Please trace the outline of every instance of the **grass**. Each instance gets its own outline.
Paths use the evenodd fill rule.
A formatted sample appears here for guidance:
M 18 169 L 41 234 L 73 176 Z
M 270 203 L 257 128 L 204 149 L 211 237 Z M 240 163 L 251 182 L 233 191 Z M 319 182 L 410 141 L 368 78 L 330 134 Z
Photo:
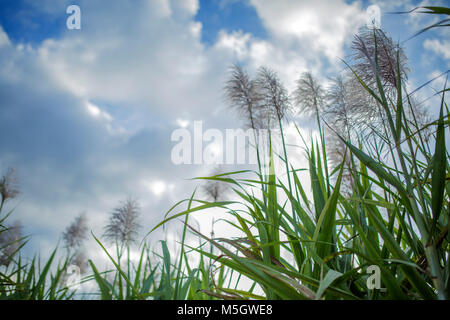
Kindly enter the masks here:
M 162 299 L 166 300 L 229 299 L 448 299 L 450 294 L 449 233 L 450 198 L 450 176 L 446 138 L 449 128 L 449 110 L 445 101 L 446 87 L 439 93 L 441 97 L 439 118 L 421 128 L 405 114 L 413 109 L 401 78 L 397 78 L 397 93 L 394 100 L 387 94 L 377 73 L 375 87 L 367 85 L 353 69 L 354 76 L 381 107 L 386 116 L 388 132 L 393 141 L 379 139 L 369 140 L 357 134 L 351 140 L 341 137 L 349 152 L 340 165 L 333 169 L 329 168 L 324 128 L 320 130 L 319 138 L 304 143 L 308 161 L 309 186 L 300 175 L 304 168 L 294 168 L 289 160 L 283 135 L 283 154 L 274 154 L 269 141 L 269 155 L 263 161 L 270 164 L 267 170 L 231 172 L 197 179 L 216 181 L 229 185 L 234 192 L 233 201 L 206 201 L 192 197 L 176 204 L 152 231 L 175 219 L 185 219 L 178 257 L 173 257 L 165 241 L 160 242 L 162 254 L 151 252 L 146 245 L 141 246 L 138 264 L 131 261 L 128 247 L 126 257 L 118 247 L 115 253 L 109 252 L 99 239 L 92 235 L 112 263 L 112 269 L 100 272 L 90 259 L 91 274 L 81 279 L 82 283 L 95 283 L 98 292 L 92 297 L 107 300 Z M 54 262 L 56 249 L 43 265 L 36 258 L 26 264 L 20 257 L 20 245 L 11 264 L 0 272 L 0 299 L 76 299 L 76 292 L 63 281 L 69 258 Z M 228 217 L 224 220 L 242 235 L 238 238 L 218 239 L 202 234 L 189 225 L 189 215 L 212 208 L 223 211 Z M 366 268 L 378 265 L 383 291 L 368 287 L 369 274 Z M 351 163 L 351 192 L 342 192 L 346 159 Z M 287 171 L 283 176 L 278 176 L 273 165 L 275 156 L 280 158 Z M 186 237 L 189 232 L 197 236 L 200 245 L 194 246 L 186 244 Z M 250 290 L 242 290 L 239 286 L 245 277 L 251 282 Z M 432 129 L 431 139 L 423 139 L 424 129 Z M 189 261 L 192 256 L 197 257 L 195 268 Z M 3 231 L 7 214 L 0 222 Z M 310 189 L 312 197 L 307 196 Z

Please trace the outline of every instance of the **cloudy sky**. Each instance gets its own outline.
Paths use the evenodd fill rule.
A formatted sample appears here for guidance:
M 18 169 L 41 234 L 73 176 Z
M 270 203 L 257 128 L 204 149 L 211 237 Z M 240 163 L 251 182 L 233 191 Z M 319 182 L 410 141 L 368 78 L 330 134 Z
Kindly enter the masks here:
M 191 128 L 194 121 L 203 121 L 204 128 L 239 128 L 242 124 L 237 115 L 229 111 L 224 101 L 222 88 L 230 65 L 238 62 L 253 72 L 258 66 L 265 65 L 275 70 L 291 91 L 300 73 L 309 70 L 323 81 L 345 69 L 341 59 L 347 59 L 352 36 L 366 21 L 366 8 L 374 3 L 381 8 L 383 28 L 390 33 L 394 40 L 402 42 L 437 18 L 417 14 L 393 15 L 388 12 L 411 10 L 414 6 L 430 4 L 418 1 L 270 0 L 131 0 L 104 1 L 96 0 L 0 0 L 0 170 L 15 167 L 20 185 L 21 195 L 16 201 L 14 216 L 22 221 L 25 233 L 33 236 L 27 252 L 47 252 L 56 245 L 65 227 L 81 212 L 86 211 L 92 231 L 100 236 L 110 210 L 129 196 L 137 198 L 142 206 L 143 231 L 147 231 L 157 223 L 174 203 L 189 196 L 199 183 L 187 179 L 207 174 L 211 167 L 198 165 L 176 165 L 171 162 L 172 132 L 181 127 Z M 448 31 L 435 30 L 403 43 L 410 61 L 411 72 L 409 85 L 412 89 L 450 68 L 450 44 Z M 68 30 L 66 26 L 66 7 L 76 3 L 81 9 L 81 30 Z M 425 99 L 441 86 L 439 79 L 418 94 Z M 446 5 L 445 1 L 432 1 L 433 5 Z

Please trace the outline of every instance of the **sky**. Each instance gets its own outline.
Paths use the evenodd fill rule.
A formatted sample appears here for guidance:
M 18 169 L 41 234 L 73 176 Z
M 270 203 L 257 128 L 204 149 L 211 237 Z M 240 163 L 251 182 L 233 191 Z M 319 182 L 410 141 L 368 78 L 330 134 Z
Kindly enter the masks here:
M 346 69 L 341 59 L 347 60 L 353 35 L 366 23 L 366 7 L 375 4 L 381 8 L 381 27 L 405 47 L 411 70 L 408 87 L 412 90 L 450 68 L 450 41 L 448 30 L 434 30 L 404 42 L 415 33 L 438 18 L 417 14 L 390 14 L 397 11 L 406 11 L 420 5 L 449 5 L 448 1 L 360 1 L 326 0 L 309 1 L 293 0 L 125 0 L 117 1 L 83 0 L 0 0 L 0 169 L 4 172 L 9 166 L 16 169 L 21 195 L 10 205 L 15 207 L 13 217 L 22 222 L 25 234 L 32 236 L 26 252 L 48 254 L 57 244 L 65 228 L 80 212 L 86 212 L 92 232 L 100 236 L 111 210 L 128 197 L 137 198 L 141 206 L 142 236 L 160 221 L 173 204 L 190 196 L 199 183 L 191 178 L 208 175 L 213 166 L 203 165 L 177 165 L 172 162 L 172 133 L 181 127 L 191 130 L 195 121 L 203 121 L 203 129 L 241 128 L 243 124 L 238 115 L 232 112 L 224 100 L 223 87 L 230 65 L 240 63 L 251 73 L 264 64 L 276 71 L 288 89 L 292 90 L 299 75 L 305 71 L 310 71 L 323 82 Z M 68 5 L 77 4 L 81 10 L 81 30 L 69 30 L 66 25 Z M 444 85 L 442 76 L 417 94 L 420 100 L 425 100 Z M 209 228 L 210 219 L 198 215 L 200 228 Z M 427 100 L 431 114 L 436 112 L 435 100 Z M 170 230 L 154 234 L 154 239 L 165 237 Z M 300 119 L 300 123 L 307 132 L 314 129 Z

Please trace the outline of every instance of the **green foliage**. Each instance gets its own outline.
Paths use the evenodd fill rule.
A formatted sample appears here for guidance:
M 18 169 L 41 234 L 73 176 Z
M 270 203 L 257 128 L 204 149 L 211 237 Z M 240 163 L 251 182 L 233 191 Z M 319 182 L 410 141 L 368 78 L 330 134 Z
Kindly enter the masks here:
M 349 152 L 352 179 L 351 196 L 341 193 L 342 176 L 346 159 L 333 172 L 328 170 L 324 135 L 319 122 L 320 142 L 313 142 L 311 147 L 306 146 L 309 168 L 293 168 L 289 162 L 283 136 L 284 158 L 280 157 L 286 165 L 286 172 L 279 177 L 271 165 L 268 172 L 254 172 L 259 179 L 241 179 L 234 173 L 202 178 L 230 184 L 235 192 L 235 200 L 229 203 L 194 200 L 200 205 L 167 217 L 157 227 L 177 217 L 214 207 L 222 209 L 230 217 L 225 220 L 241 233 L 243 237 L 232 239 L 213 239 L 192 230 L 220 251 L 212 253 L 198 248 L 199 253 L 212 259 L 223 268 L 227 268 L 248 278 L 260 287 L 268 299 L 449 299 L 449 248 L 450 176 L 445 134 L 449 127 L 445 94 L 448 88 L 443 87 L 439 118 L 421 127 L 405 114 L 409 111 L 416 120 L 414 108 L 404 87 L 398 53 L 396 61 L 397 65 L 396 95 L 389 94 L 379 77 L 376 33 L 374 32 L 375 53 L 374 64 L 374 84 L 366 84 L 362 77 L 349 66 L 354 76 L 384 112 L 389 139 L 374 139 L 370 141 L 354 132 L 360 142 L 356 147 L 348 137 L 341 137 Z M 367 283 L 368 275 L 364 269 L 371 265 L 377 265 L 381 272 L 381 281 L 385 290 L 369 289 Z M 251 295 L 235 292 L 232 297 L 220 296 L 224 292 L 230 292 L 230 287 L 215 286 L 210 295 L 226 298 L 252 299 Z M 306 195 L 307 186 L 304 178 L 299 178 L 298 171 L 308 170 L 312 203 Z M 423 129 L 431 127 L 437 129 L 425 143 Z M 428 8 L 436 13 L 448 14 L 448 9 Z M 263 162 L 273 164 L 273 151 L 269 152 L 269 158 Z M 271 140 L 267 145 L 272 151 Z M 333 187 L 331 177 L 336 178 Z

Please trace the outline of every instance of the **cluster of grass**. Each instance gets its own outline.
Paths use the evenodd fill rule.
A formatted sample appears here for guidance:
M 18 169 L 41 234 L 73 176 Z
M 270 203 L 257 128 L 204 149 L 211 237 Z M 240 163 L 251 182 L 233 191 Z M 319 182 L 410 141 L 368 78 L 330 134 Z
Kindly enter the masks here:
M 130 258 L 131 243 L 123 244 L 116 242 L 114 253 L 109 251 L 104 244 L 93 235 L 92 236 L 108 258 L 112 267 L 101 272 L 92 260 L 87 260 L 91 271 L 83 272 L 74 260 L 75 254 L 67 250 L 62 252 L 62 258 L 57 259 L 59 247 L 54 250 L 46 261 L 42 262 L 36 255 L 32 260 L 22 257 L 22 248 L 28 242 L 28 237 L 17 238 L 11 241 L 5 241 L 10 238 L 11 227 L 6 227 L 6 221 L 14 211 L 2 215 L 0 207 L 0 249 L 3 254 L 0 266 L 0 300 L 57 300 L 80 299 L 123 300 L 142 300 L 146 299 L 161 300 L 207 300 L 213 298 L 202 291 L 208 292 L 212 285 L 209 276 L 211 260 L 203 255 L 197 256 L 196 267 L 191 267 L 188 257 L 189 253 L 181 246 L 182 250 L 178 258 L 174 260 L 165 240 L 160 242 L 161 254 L 150 250 L 147 243 L 143 244 L 137 262 Z M 222 285 L 227 278 L 222 269 L 221 278 L 218 283 Z M 183 244 L 187 233 L 185 228 L 183 235 Z M 4 198 L 6 202 L 11 198 Z
M 88 261 L 92 272 L 81 279 L 81 283 L 95 283 L 98 290 L 94 298 L 109 299 L 395 299 L 448 299 L 450 293 L 449 234 L 450 200 L 450 169 L 445 141 L 449 126 L 450 112 L 445 101 L 446 86 L 440 93 L 439 118 L 420 127 L 415 121 L 414 109 L 404 87 L 398 58 L 396 67 L 395 96 L 389 95 L 377 72 L 378 64 L 377 49 L 375 44 L 374 84 L 369 84 L 349 66 L 355 79 L 377 103 L 384 114 L 390 139 L 369 140 L 357 135 L 339 137 L 347 149 L 340 164 L 331 170 L 328 162 L 324 125 L 318 117 L 320 131 L 319 138 L 305 145 L 309 166 L 310 185 L 305 185 L 300 175 L 301 168 L 294 168 L 289 160 L 283 135 L 283 154 L 275 154 L 269 144 L 269 158 L 260 160 L 270 164 L 267 169 L 249 172 L 254 178 L 241 178 L 242 171 L 197 178 L 230 185 L 234 195 L 231 201 L 205 201 L 192 197 L 176 204 L 152 231 L 175 219 L 185 219 L 178 257 L 172 257 L 166 242 L 161 240 L 161 255 L 150 251 L 146 245 L 142 247 L 138 263 L 132 263 L 129 253 L 124 257 L 118 245 L 115 254 L 108 251 L 99 239 L 94 237 L 113 265 L 110 270 L 100 272 L 93 261 Z M 55 265 L 55 251 L 44 265 L 37 258 L 25 264 L 22 260 L 19 247 L 11 255 L 11 262 L 0 271 L 0 299 L 72 299 L 76 293 L 65 280 L 69 257 Z M 227 215 L 226 222 L 243 235 L 239 238 L 219 239 L 202 234 L 189 225 L 190 214 L 212 208 L 222 210 Z M 368 287 L 367 267 L 376 265 L 379 269 L 383 290 Z M 278 176 L 273 164 L 275 156 L 281 160 L 286 169 L 282 177 Z M 343 192 L 344 170 L 351 170 L 350 189 Z M 186 238 L 189 231 L 199 238 L 199 246 L 187 245 Z M 238 285 L 245 279 L 251 283 L 250 289 L 244 290 Z M 6 214 L 2 219 L 0 233 L 5 231 Z M 432 133 L 425 139 L 423 135 L 425 129 Z M 190 259 L 193 255 L 196 259 L 195 268 Z M 313 199 L 307 197 L 309 188 Z M 188 206 L 174 213 L 182 205 Z
M 417 120 L 418 116 L 404 85 L 401 67 L 401 60 L 397 51 L 395 71 L 389 89 L 380 74 L 377 35 L 374 31 L 373 83 L 369 83 L 348 64 L 351 74 L 381 109 L 387 135 L 372 140 L 356 132 L 339 138 L 347 149 L 340 164 L 333 171 L 329 168 L 324 130 L 320 128 L 320 138 L 306 147 L 312 199 L 308 199 L 306 187 L 299 176 L 299 168 L 292 167 L 286 152 L 286 144 L 282 134 L 283 154 L 270 153 L 265 161 L 270 164 L 268 172 L 256 171 L 253 179 L 239 179 L 239 173 L 230 173 L 200 178 L 230 184 L 237 199 L 229 202 L 216 202 L 194 201 L 198 205 L 167 217 L 161 224 L 196 211 L 217 207 L 230 216 L 226 221 L 243 235 L 239 239 L 213 239 L 193 230 L 198 236 L 215 247 L 218 253 L 211 253 L 201 249 L 195 249 L 201 254 L 214 259 L 215 263 L 248 278 L 263 290 L 262 296 L 256 296 L 252 290 L 245 292 L 217 285 L 213 288 L 215 296 L 224 298 L 299 299 L 448 299 L 450 292 L 450 274 L 449 253 L 450 174 L 445 134 L 449 127 L 449 110 L 445 101 L 446 85 L 440 93 L 439 119 L 420 125 Z M 370 265 L 379 267 L 383 290 L 372 289 L 368 286 L 369 274 L 365 271 Z M 273 164 L 276 156 L 287 166 L 284 177 L 277 176 Z M 344 170 L 350 170 L 350 191 L 341 192 Z M 450 14 L 448 8 L 426 8 L 436 13 Z
M 327 155 L 323 132 L 319 141 L 313 142 L 307 151 L 312 194 L 314 201 L 308 199 L 297 169 L 289 165 L 289 160 L 282 155 L 271 154 L 270 164 L 278 156 L 290 167 L 286 178 L 277 177 L 272 164 L 268 173 L 255 172 L 255 179 L 237 179 L 238 172 L 200 178 L 230 184 L 238 200 L 226 202 L 208 202 L 197 200 L 198 205 L 169 216 L 161 224 L 193 212 L 215 207 L 223 209 L 231 217 L 226 220 L 244 236 L 236 239 L 214 239 L 193 231 L 216 248 L 219 253 L 212 253 L 198 248 L 194 250 L 212 259 L 218 264 L 247 277 L 263 289 L 264 295 L 256 296 L 252 291 L 244 292 L 218 285 L 214 286 L 214 296 L 224 298 L 319 299 L 447 299 L 450 292 L 449 236 L 450 180 L 448 157 L 445 142 L 445 132 L 448 128 L 450 113 L 444 101 L 444 89 L 442 96 L 439 119 L 428 125 L 436 128 L 430 147 L 404 119 L 404 98 L 400 89 L 394 106 L 396 123 L 382 89 L 379 85 L 379 93 L 371 92 L 387 113 L 394 144 L 379 142 L 375 146 L 361 141 L 357 147 L 344 139 L 353 166 L 351 195 L 340 193 L 345 160 L 332 172 L 328 172 Z M 365 271 L 367 266 L 377 265 L 381 272 L 381 282 L 386 290 L 370 290 L 367 285 L 368 275 Z M 389 150 L 382 158 L 380 152 L 383 148 Z M 281 194 L 288 199 L 280 202 Z M 369 89 L 361 79 L 361 84 Z

